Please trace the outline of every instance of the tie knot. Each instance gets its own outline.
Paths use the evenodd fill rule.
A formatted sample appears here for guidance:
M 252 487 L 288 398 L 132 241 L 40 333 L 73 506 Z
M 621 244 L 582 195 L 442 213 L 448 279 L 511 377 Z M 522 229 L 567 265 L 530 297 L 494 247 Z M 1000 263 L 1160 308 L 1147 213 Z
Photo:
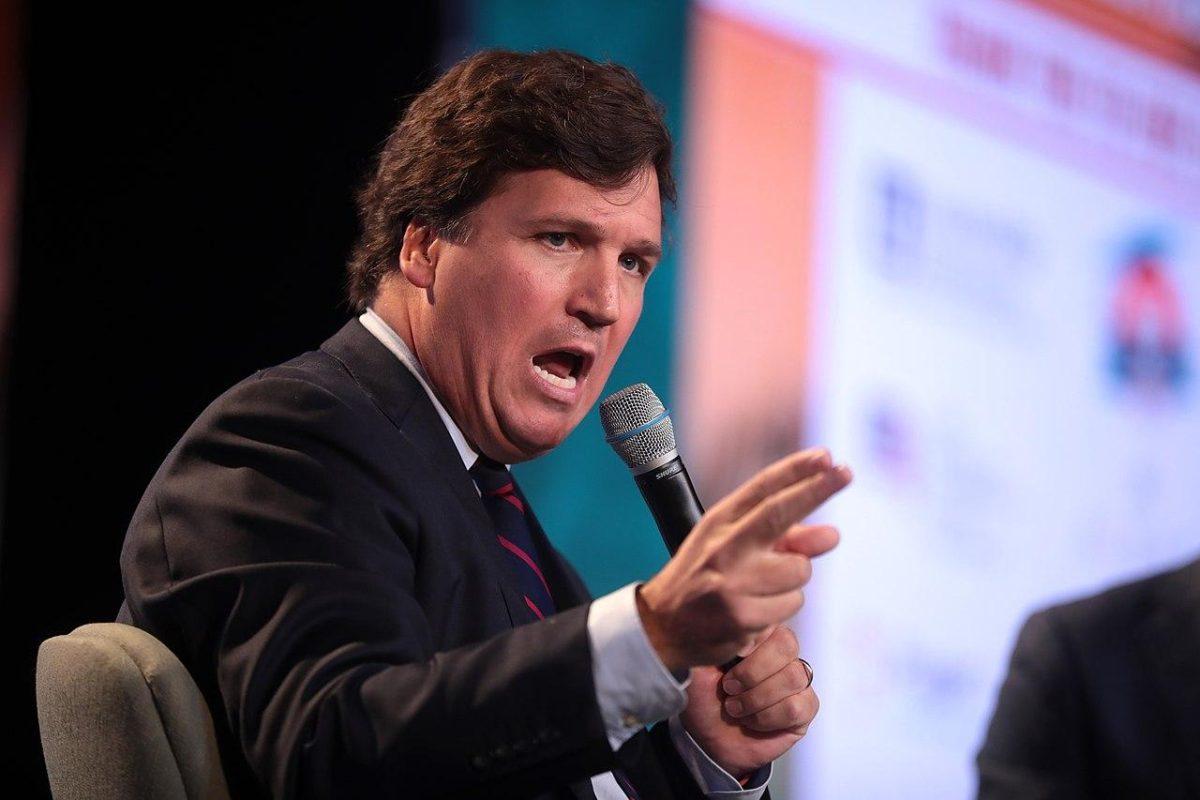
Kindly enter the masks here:
M 469 473 L 483 495 L 498 495 L 513 491 L 513 480 L 511 474 L 505 466 L 484 456 L 480 456 L 471 468 Z

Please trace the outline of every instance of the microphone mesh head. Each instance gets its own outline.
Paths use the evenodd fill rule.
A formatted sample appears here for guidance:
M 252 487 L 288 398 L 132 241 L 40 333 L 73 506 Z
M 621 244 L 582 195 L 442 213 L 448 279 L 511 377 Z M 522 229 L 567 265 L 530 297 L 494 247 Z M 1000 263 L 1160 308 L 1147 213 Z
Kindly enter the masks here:
M 660 459 L 676 449 L 675 438 L 671 420 L 663 404 L 647 384 L 639 383 L 622 389 L 603 400 L 600 407 L 600 417 L 608 442 L 627 465 L 635 471 Z

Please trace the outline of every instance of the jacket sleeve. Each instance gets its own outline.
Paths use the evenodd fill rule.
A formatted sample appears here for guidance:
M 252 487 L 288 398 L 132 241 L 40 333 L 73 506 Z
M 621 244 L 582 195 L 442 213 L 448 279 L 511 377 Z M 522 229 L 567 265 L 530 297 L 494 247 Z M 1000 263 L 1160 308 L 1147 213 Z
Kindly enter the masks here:
M 192 670 L 261 784 L 277 797 L 438 796 L 525 796 L 606 770 L 614 763 L 594 697 L 584 606 L 458 649 L 440 652 L 414 590 L 420 579 L 420 518 L 391 483 L 395 454 L 383 454 L 363 413 L 323 387 L 287 375 L 261 374 L 232 389 L 194 424 L 157 474 L 136 513 L 122 553 L 122 573 L 132 620 L 164 640 Z
M 1061 633 L 1053 609 L 1032 615 L 1022 628 L 983 744 L 977 758 L 980 800 L 1067 800 L 1090 797 L 1087 783 L 1084 705 L 1079 690 L 1081 670 L 1067 638 Z

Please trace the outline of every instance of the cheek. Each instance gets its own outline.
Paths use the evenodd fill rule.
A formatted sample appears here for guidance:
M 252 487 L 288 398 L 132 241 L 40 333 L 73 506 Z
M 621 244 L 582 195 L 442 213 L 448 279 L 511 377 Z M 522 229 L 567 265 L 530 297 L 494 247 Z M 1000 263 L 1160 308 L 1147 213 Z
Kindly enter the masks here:
M 634 330 L 640 318 L 643 305 L 643 293 L 640 286 L 636 291 L 632 291 L 628 299 L 623 306 L 621 318 L 615 326 L 613 343 L 618 354 L 624 347 Z
M 523 299 L 528 297 L 535 293 L 538 287 L 538 275 L 534 270 L 525 268 L 502 271 L 488 287 L 484 290 L 494 301 L 498 300 L 514 312 L 519 312 Z
M 503 272 L 491 285 L 484 287 L 483 295 L 476 308 L 477 317 L 469 323 L 479 329 L 483 338 L 481 352 L 486 352 L 488 363 L 500 370 L 481 370 L 481 374 L 490 374 L 491 380 L 511 378 L 514 374 L 528 368 L 531 343 L 556 320 L 556 309 L 561 316 L 550 278 L 532 269 Z
M 536 290 L 537 284 L 533 276 L 526 272 L 517 274 L 510 275 L 500 284 L 495 286 L 485 299 L 485 314 L 492 318 L 497 330 L 503 332 L 506 346 L 519 349 L 545 322 L 545 311 L 537 302 Z
M 550 271 L 531 268 L 510 273 L 487 294 L 485 301 L 490 313 L 498 318 L 505 329 L 513 332 L 517 338 L 526 340 L 547 328 L 560 322 L 565 312 L 567 285 L 561 278 Z

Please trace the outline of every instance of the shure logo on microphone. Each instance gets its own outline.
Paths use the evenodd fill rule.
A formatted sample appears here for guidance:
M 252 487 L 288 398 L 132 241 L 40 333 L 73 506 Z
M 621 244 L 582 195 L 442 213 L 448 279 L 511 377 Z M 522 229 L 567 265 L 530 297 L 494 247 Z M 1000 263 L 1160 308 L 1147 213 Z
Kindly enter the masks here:
M 682 464 L 678 459 L 674 459 L 654 474 L 654 479 L 658 480 L 664 478 L 669 477 L 679 472 L 683 469 Z

